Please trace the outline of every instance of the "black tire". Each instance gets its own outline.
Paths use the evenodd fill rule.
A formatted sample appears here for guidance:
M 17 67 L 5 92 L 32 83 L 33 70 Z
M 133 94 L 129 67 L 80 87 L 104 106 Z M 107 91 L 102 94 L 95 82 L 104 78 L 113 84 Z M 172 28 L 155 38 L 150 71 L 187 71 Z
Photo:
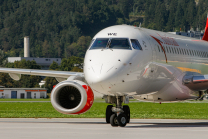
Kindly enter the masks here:
M 112 127 L 117 127 L 118 125 L 117 119 L 117 115 L 116 114 L 112 114 L 110 118 L 110 123 Z
M 127 116 L 123 113 L 122 113 L 118 115 L 117 120 L 119 126 L 121 127 L 125 127 L 127 123 Z
M 124 105 L 123 108 L 123 110 L 125 114 L 127 117 L 127 123 L 131 122 L 130 121 L 130 109 L 128 105 Z
M 106 109 L 106 123 L 110 123 L 110 118 L 113 113 L 112 110 L 113 105 L 108 105 Z

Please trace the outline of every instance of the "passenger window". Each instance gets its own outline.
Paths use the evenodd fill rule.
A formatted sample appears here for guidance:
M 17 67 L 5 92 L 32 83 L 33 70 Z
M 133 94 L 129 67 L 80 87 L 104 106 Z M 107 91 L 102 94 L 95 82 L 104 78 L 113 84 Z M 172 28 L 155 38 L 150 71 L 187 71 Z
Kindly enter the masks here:
M 157 44 L 158 48 L 158 49 L 160 53 L 160 49 L 158 45 Z
M 192 56 L 193 55 L 190 49 L 189 51 L 190 55 Z
M 181 56 L 183 54 L 182 49 L 179 48 Z
M 183 49 L 185 55 L 186 55 L 186 51 L 187 50 Z
M 135 39 L 131 39 L 132 46 L 133 48 L 138 50 L 142 50 L 142 48 L 139 42 L 137 42 L 139 41 Z M 159 47 L 158 46 L 158 48 L 159 48 Z M 160 51 L 160 50 L 159 49 L 159 51 Z
M 186 51 L 189 56 L 189 53 L 187 49 L 186 50 Z
M 177 48 L 174 47 L 176 54 L 178 54 L 178 52 Z
M 123 38 L 125 39 L 121 38 L 115 38 L 111 39 L 111 41 L 109 47 L 111 49 L 130 49 L 131 51 L 131 47 L 129 43 L 128 39 Z M 141 48 L 140 49 L 141 51 Z
M 107 44 L 108 44 L 109 38 L 100 38 L 96 39 L 90 49 L 102 49 L 106 48 Z
M 175 52 L 177 55 L 178 51 L 177 50 L 174 46 Z
M 169 51 L 166 45 L 166 50 L 169 54 Z
M 171 49 L 172 48 L 168 47 L 169 49 L 170 54 L 171 53 Z
M 172 48 L 171 46 L 172 50 L 173 54 L 174 54 L 173 46 Z

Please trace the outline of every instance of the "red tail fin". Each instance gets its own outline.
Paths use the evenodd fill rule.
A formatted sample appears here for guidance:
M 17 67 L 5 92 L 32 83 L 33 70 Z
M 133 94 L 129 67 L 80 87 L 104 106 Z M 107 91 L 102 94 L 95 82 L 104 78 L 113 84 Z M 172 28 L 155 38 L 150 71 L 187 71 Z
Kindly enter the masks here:
M 204 35 L 202 39 L 202 40 L 207 41 L 208 41 L 208 16 L 207 14 L 207 19 L 205 31 Z

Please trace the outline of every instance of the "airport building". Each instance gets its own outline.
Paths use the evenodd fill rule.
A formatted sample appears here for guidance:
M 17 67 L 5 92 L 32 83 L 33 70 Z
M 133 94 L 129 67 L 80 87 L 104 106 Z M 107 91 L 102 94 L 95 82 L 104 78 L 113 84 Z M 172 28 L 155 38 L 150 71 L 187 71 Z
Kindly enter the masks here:
M 0 88 L 0 99 L 4 98 L 11 99 L 9 98 L 16 99 L 34 99 L 47 98 L 47 89 L 45 88 Z
M 37 64 L 41 66 L 41 69 L 49 69 L 49 67 L 53 62 L 54 61 L 60 65 L 61 63 L 61 58 L 40 58 L 26 57 L 8 57 L 8 62 L 13 63 L 16 61 L 20 61 L 24 59 L 27 61 L 29 60 L 30 61 L 34 61 L 32 60 L 36 61 Z
M 183 36 L 188 37 L 199 39 L 201 40 L 203 37 L 204 33 L 200 31 L 190 31 L 186 32 L 167 32 L 171 34 L 179 35 Z
M 61 63 L 61 58 L 38 58 L 30 57 L 29 41 L 29 37 L 27 36 L 25 37 L 24 38 L 24 57 L 8 57 L 8 62 L 13 63 L 16 61 L 20 61 L 24 59 L 27 61 L 29 60 L 30 61 L 34 61 L 32 60 L 36 61 L 37 64 L 41 66 L 41 69 L 49 69 L 49 67 L 53 62 L 54 61 L 60 65 Z

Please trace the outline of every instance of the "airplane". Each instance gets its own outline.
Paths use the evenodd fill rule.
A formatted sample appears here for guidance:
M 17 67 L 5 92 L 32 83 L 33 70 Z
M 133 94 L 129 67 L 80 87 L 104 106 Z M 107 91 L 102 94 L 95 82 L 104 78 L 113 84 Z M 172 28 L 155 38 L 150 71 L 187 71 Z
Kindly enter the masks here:
M 203 94 L 203 91 L 208 89 L 208 17 L 204 36 L 202 40 L 180 36 L 158 31 L 127 25 L 117 25 L 105 28 L 96 34 L 92 40 L 85 56 L 83 68 L 84 73 L 75 72 L 43 70 L 8 68 L 0 68 L 0 72 L 9 73 L 10 77 L 16 80 L 20 80 L 22 74 L 31 75 L 55 77 L 59 83 L 54 87 L 51 93 L 51 102 L 54 108 L 59 112 L 65 114 L 81 114 L 87 112 L 93 104 L 94 98 L 93 92 L 97 92 L 104 95 L 105 102 L 109 104 L 106 109 L 106 123 L 110 123 L 114 127 L 125 127 L 130 121 L 130 109 L 128 105 L 122 105 L 129 103 L 129 96 L 133 96 L 134 99 L 153 102 L 171 102 L 202 98 Z

